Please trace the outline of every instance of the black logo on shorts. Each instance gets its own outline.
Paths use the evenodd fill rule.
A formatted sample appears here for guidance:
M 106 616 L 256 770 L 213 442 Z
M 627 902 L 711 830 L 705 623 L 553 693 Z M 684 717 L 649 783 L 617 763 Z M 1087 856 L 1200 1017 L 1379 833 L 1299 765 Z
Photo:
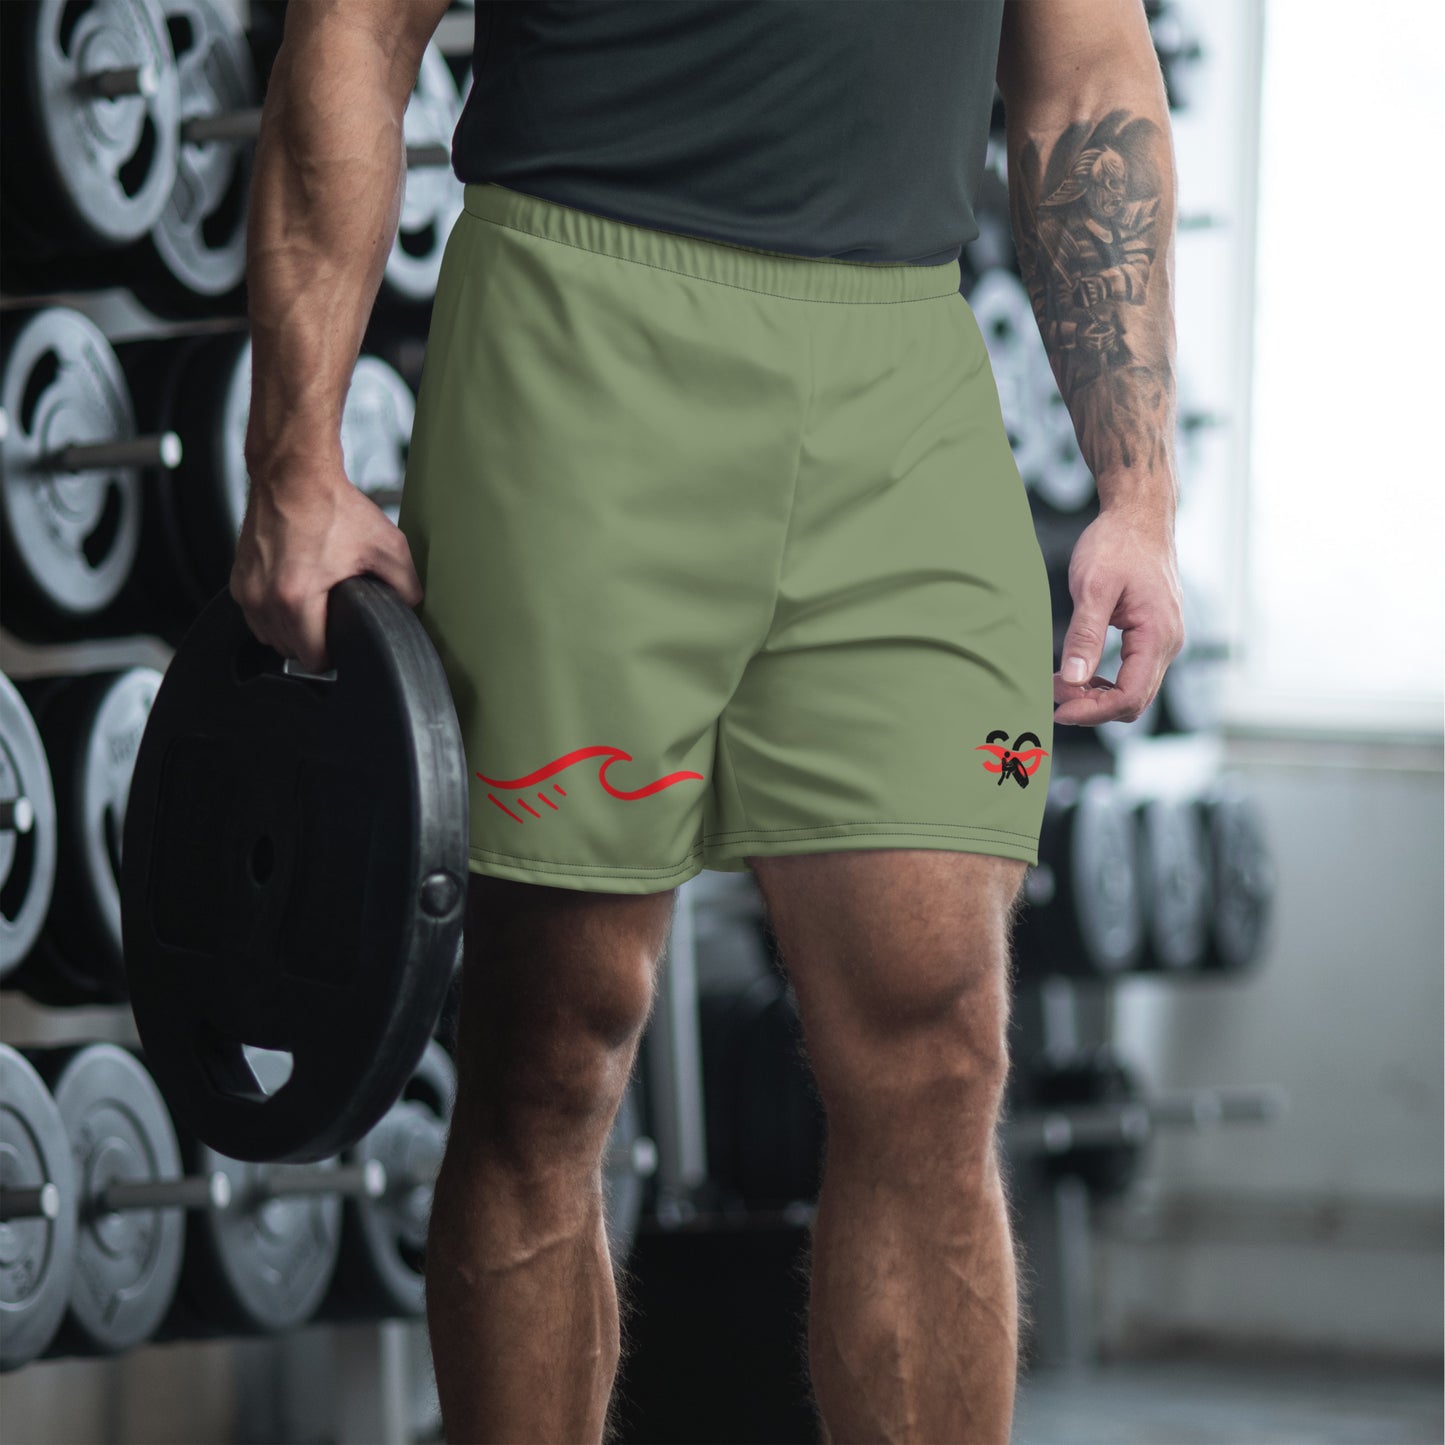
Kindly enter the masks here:
M 1005 745 L 1009 736 L 1006 730 L 994 730 L 988 734 L 986 743 L 977 746 L 976 750 L 982 750 L 992 755 L 992 760 L 984 759 L 982 765 L 986 771 L 997 773 L 999 786 L 1010 776 L 1021 787 L 1027 787 L 1031 776 L 1036 772 L 1047 752 L 1041 747 L 1039 738 L 1031 732 L 1021 733 L 1009 747 Z

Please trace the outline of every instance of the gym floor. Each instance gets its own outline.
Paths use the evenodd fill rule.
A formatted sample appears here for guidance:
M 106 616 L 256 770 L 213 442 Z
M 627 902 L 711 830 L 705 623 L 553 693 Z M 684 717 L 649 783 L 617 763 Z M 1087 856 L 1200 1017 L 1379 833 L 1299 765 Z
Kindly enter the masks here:
M 1445 1438 L 1440 1371 L 1358 1363 L 1191 1358 L 1107 1365 L 1081 1377 L 1036 1370 L 1021 1381 L 1012 1445 L 1437 1445 Z

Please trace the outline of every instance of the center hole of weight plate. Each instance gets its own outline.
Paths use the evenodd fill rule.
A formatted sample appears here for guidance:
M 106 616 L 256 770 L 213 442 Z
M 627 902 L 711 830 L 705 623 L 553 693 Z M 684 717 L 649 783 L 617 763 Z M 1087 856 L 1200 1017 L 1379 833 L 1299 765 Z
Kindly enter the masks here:
M 249 863 L 251 876 L 256 884 L 263 885 L 269 880 L 274 866 L 274 846 L 269 836 L 264 834 L 257 838 L 251 850 Z

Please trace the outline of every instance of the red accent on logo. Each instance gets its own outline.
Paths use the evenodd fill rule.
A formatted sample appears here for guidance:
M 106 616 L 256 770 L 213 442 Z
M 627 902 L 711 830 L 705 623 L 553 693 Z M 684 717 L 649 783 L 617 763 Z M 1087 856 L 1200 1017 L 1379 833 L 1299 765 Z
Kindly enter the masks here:
M 1044 757 L 1048 755 L 1047 750 L 1035 748 L 1012 754 L 1025 772 L 1031 776 L 1037 771 Z M 982 764 L 985 770 L 995 773 L 1001 773 L 1003 765 L 1003 758 L 1012 751 L 999 745 L 984 744 L 978 745 L 975 750 L 983 750 L 993 754 L 997 761 L 991 762 L 984 760 Z
M 703 775 L 695 772 L 681 771 L 665 776 L 634 790 L 620 790 L 607 780 L 607 771 L 615 762 L 633 762 L 633 756 L 618 748 L 596 746 L 576 750 L 561 757 L 526 776 L 509 780 L 494 779 L 478 772 L 474 775 L 490 786 L 509 791 L 518 791 L 529 788 L 578 763 L 598 756 L 606 759 L 598 770 L 598 779 L 605 791 L 615 798 L 625 801 L 638 801 L 685 780 L 703 780 Z M 503 805 L 494 795 L 488 794 L 490 800 L 519 823 L 525 821 Z M 517 798 L 517 804 L 535 817 L 542 817 L 525 800 Z M 554 784 L 554 790 L 563 797 L 568 796 L 560 784 Z M 538 798 L 556 811 L 556 805 L 538 793 Z
M 519 817 L 498 800 L 493 794 L 488 794 L 490 801 L 515 821 L 521 824 L 524 820 Z

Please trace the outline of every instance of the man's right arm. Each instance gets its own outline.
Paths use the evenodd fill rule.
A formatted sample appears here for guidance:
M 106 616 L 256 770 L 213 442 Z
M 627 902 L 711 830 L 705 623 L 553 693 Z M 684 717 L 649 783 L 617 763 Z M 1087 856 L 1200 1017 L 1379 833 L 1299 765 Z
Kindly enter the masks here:
M 406 178 L 402 118 L 423 54 L 447 0 L 294 0 L 287 8 L 285 36 L 268 85 L 251 189 L 248 231 L 248 284 L 254 375 L 245 454 L 252 490 L 229 587 L 258 638 L 312 669 L 325 667 L 325 606 L 330 587 L 347 577 L 373 571 L 415 607 L 422 595 L 405 539 L 374 504 L 348 482 L 342 466 L 340 420 L 352 372 L 397 227 Z

